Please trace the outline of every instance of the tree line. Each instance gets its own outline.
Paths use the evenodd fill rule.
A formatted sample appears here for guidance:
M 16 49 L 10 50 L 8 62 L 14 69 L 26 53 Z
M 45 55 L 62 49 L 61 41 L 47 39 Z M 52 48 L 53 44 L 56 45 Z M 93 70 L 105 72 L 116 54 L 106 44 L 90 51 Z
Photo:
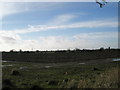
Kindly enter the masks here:
M 113 58 L 120 58 L 119 52 L 120 54 L 120 49 L 114 49 L 106 48 L 108 49 L 101 48 L 100 49 L 96 49 L 92 50 L 87 49 L 79 50 L 81 49 L 68 50 L 64 50 L 48 51 L 14 51 L 6 52 L 2 52 L 2 60 L 14 61 L 18 61 L 22 62 L 20 61 L 29 62 L 34 62 L 47 63 L 51 63 L 66 62 L 78 62 L 90 60 L 96 60 L 100 59 Z

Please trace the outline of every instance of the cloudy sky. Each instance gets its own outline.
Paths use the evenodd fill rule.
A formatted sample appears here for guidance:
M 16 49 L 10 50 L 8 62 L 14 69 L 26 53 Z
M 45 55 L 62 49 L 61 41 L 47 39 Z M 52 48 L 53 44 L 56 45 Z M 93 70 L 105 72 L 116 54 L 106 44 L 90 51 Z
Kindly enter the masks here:
M 5 2 L 0 5 L 0 17 L 0 26 L 3 28 L 0 28 L 0 51 L 8 51 L 12 49 L 18 50 L 22 49 L 23 50 L 54 50 L 69 49 L 73 49 L 77 48 L 82 49 L 84 48 L 89 49 L 93 49 L 103 47 L 108 47 L 117 48 L 118 46 L 118 3 L 116 2 L 110 2 L 107 4 L 102 8 L 100 8 L 98 4 L 94 2 L 15 2 Z

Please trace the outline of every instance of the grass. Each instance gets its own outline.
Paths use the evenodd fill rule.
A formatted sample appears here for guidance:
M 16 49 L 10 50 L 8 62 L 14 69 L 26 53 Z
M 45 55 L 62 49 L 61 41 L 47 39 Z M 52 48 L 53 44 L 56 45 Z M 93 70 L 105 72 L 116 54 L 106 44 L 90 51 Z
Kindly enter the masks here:
M 118 69 L 119 68 L 115 67 L 113 68 L 112 68 L 104 72 L 99 75 L 96 76 L 95 79 L 90 79 L 80 80 L 78 84 L 78 88 L 118 88 Z
M 108 88 L 118 88 L 118 68 L 117 67 L 113 67 L 115 68 L 111 68 L 110 70 L 103 72 L 105 73 L 100 74 L 100 76 L 96 78 L 97 83 L 95 85 L 96 88 L 101 88 L 99 87 Z
M 119 88 L 118 81 L 118 70 L 120 70 L 118 66 L 120 63 L 120 62 L 112 62 L 98 63 L 81 65 L 76 62 L 64 63 L 46 63 L 48 64 L 42 63 L 23 62 L 4 62 L 3 65 L 8 65 L 12 64 L 14 66 L 9 66 L 3 67 L 3 78 L 2 76 L 3 81 L 7 79 L 8 81 L 9 79 L 12 84 L 12 86 L 8 85 L 9 87 L 18 88 L 30 88 L 34 86 L 37 87 L 37 86 L 43 88 Z M 20 75 L 13 75 L 11 74 L 13 70 L 19 71 Z M 21 69 L 19 68 L 24 66 L 27 68 Z M 6 87 L 7 85 L 6 86 L 3 82 L 3 87 Z M 52 66 L 48 68 L 47 68 L 44 66 Z

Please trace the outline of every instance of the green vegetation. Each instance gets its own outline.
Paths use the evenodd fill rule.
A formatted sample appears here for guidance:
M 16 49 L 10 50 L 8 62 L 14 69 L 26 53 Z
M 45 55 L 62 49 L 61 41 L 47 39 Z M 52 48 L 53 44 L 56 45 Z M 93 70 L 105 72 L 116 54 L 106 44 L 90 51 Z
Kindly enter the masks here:
M 113 61 L 114 57 L 115 59 L 120 58 L 120 53 L 119 55 L 120 49 L 112 49 L 108 48 L 108 49 L 101 48 L 97 50 L 81 50 L 77 49 L 73 50 L 53 51 L 21 51 L 23 50 L 17 51 L 3 52 L 2 54 L 3 60 L 7 61 L 9 62 L 3 62 L 2 73 L 2 79 L 3 88 L 9 89 L 10 88 L 31 88 L 29 89 L 34 90 L 37 88 L 41 89 L 46 88 L 71 88 L 69 89 L 78 88 L 119 88 L 118 73 L 120 69 L 118 66 L 119 66 L 120 62 L 118 61 Z
M 117 53 L 120 53 L 120 49 L 113 49 L 107 48 L 109 49 L 99 48 L 101 49 L 89 50 L 84 50 L 86 49 L 81 50 L 77 49 L 73 50 L 68 50 L 48 51 L 22 51 L 23 50 L 17 51 L 3 52 L 2 55 L 2 60 L 14 61 L 27 62 L 33 62 L 48 63 L 58 63 L 73 62 L 79 62 L 83 61 L 85 62 L 91 60 L 103 59 L 110 58 L 119 58 L 120 56 L 120 54 Z
M 119 88 L 118 75 L 118 70 L 120 70 L 120 68 L 117 66 L 120 64 L 119 60 L 118 62 L 108 61 L 106 62 L 107 59 L 104 59 L 102 63 L 98 62 L 93 63 L 88 62 L 84 62 L 87 64 L 81 64 L 77 62 L 58 63 L 43 63 L 25 62 L 3 62 L 3 65 L 12 65 L 14 66 L 9 66 L 3 67 L 3 87 L 12 88 L 29 88 L 33 89 L 38 88 Z

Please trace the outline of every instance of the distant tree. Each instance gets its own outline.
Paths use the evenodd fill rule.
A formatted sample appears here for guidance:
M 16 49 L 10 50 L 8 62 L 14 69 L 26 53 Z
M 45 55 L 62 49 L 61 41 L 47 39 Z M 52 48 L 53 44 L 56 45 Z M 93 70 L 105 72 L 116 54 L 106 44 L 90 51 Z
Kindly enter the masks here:
M 22 49 L 20 49 L 19 52 L 22 52 Z
M 72 50 L 68 49 L 67 48 L 67 52 L 70 52 Z
M 107 48 L 105 49 L 109 51 L 110 51 L 111 48 L 109 47 Z
M 110 47 L 107 48 L 110 50 Z
M 104 49 L 104 47 L 102 47 L 98 50 L 103 51 Z
M 36 50 L 36 52 L 39 52 L 39 50 Z
M 10 49 L 10 52 L 14 52 L 15 50 L 16 49 L 12 49 L 11 51 Z
M 80 51 L 80 49 L 76 48 L 75 47 L 75 51 Z

